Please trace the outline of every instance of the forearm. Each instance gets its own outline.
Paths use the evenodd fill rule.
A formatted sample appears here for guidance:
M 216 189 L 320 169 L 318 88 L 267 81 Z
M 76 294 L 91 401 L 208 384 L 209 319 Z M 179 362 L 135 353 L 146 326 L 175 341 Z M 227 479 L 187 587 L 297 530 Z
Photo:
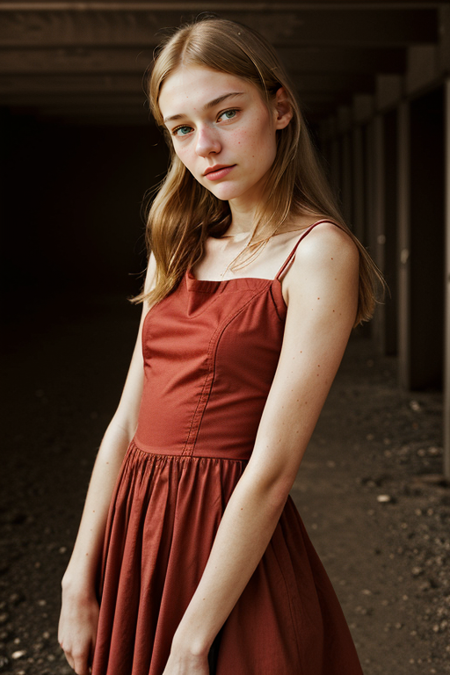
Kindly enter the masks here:
M 74 548 L 69 564 L 63 579 L 63 588 L 77 586 L 77 592 L 84 588 L 90 593 L 94 587 L 95 580 L 101 553 L 107 515 L 112 494 L 124 455 L 130 440 L 130 434 L 118 425 L 113 418 L 105 433 L 96 459 Z
M 257 566 L 267 547 L 281 515 L 288 493 L 288 487 L 280 489 L 280 484 L 265 485 L 255 480 L 253 474 L 249 472 L 243 474 L 229 501 L 220 524 L 209 558 L 200 582 L 177 630 L 174 640 L 174 648 L 198 654 L 207 652 L 215 637 L 229 615 Z

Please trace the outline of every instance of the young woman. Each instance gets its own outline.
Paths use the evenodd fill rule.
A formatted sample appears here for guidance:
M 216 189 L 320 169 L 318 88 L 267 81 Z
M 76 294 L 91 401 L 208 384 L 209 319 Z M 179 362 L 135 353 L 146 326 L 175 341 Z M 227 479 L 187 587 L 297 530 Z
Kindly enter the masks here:
M 373 282 L 378 273 L 365 251 L 343 223 L 317 163 L 290 82 L 269 44 L 251 29 L 226 20 L 210 19 L 182 27 L 165 42 L 156 58 L 149 87 L 152 112 L 167 137 L 172 157 L 171 167 L 150 210 L 148 222 L 149 264 L 144 290 L 137 300 L 144 305 L 138 338 L 120 404 L 106 432 L 98 454 L 74 551 L 64 578 L 59 641 L 77 675 L 190 675 L 361 675 L 361 668 L 339 603 L 288 494 L 345 349 L 352 327 L 370 317 L 374 305 Z

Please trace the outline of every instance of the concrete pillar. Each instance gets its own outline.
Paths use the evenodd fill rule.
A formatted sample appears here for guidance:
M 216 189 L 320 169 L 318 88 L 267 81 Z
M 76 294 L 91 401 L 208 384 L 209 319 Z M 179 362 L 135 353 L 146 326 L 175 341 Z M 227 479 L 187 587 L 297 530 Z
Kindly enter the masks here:
M 411 228 L 410 327 L 411 358 L 410 367 L 410 385 L 413 389 L 442 388 L 444 332 L 444 248 L 445 244 L 444 227 L 444 106 L 443 87 L 441 86 L 411 101 L 410 106 L 410 219 Z
M 393 109 L 383 115 L 383 179 L 384 183 L 383 194 L 385 243 L 384 248 L 384 266 L 383 270 L 388 287 L 385 298 L 384 311 L 385 324 L 384 351 L 386 355 L 397 355 L 398 331 L 398 262 L 399 258 L 398 251 L 398 220 L 397 216 L 398 206 L 397 131 L 397 109 Z
M 366 198 L 366 211 L 365 215 L 366 223 L 366 239 L 365 243 L 372 257 L 376 258 L 376 236 L 375 213 L 375 202 L 376 198 L 375 189 L 375 138 L 374 121 L 372 120 L 366 125 L 365 132 L 365 174 L 366 184 L 365 188 Z
M 341 198 L 341 163 L 340 159 L 341 155 L 340 146 L 340 141 L 338 137 L 334 137 L 331 142 L 331 182 L 333 190 L 339 202 Z
M 444 471 L 446 479 L 450 482 L 450 78 L 447 78 L 444 85 L 444 119 L 445 129 L 444 133 L 445 143 L 445 155 L 444 159 L 445 167 L 445 213 L 444 217 L 445 223 L 446 254 L 445 271 L 445 321 L 444 344 Z
M 372 176 L 373 182 L 372 186 L 373 198 L 373 218 L 372 222 L 373 232 L 371 239 L 371 250 L 373 259 L 381 271 L 385 273 L 385 250 L 386 236 L 385 232 L 384 177 L 384 121 L 383 116 L 379 114 L 374 119 L 372 125 L 372 155 L 373 165 Z M 377 307 L 373 322 L 373 336 L 376 348 L 380 353 L 385 354 L 386 314 L 385 305 L 380 303 Z
M 362 131 L 360 125 L 353 128 L 352 137 L 353 181 L 353 228 L 354 232 L 360 241 L 364 243 L 365 237 L 365 192 L 364 169 L 364 157 Z
M 337 111 L 337 130 L 340 136 L 340 172 L 341 204 L 344 217 L 347 223 L 351 223 L 352 219 L 352 180 L 351 157 L 351 149 L 350 132 L 352 121 L 352 109 L 348 106 L 338 106 Z
M 342 210 L 347 223 L 352 223 L 352 174 L 351 141 L 350 133 L 345 133 L 342 138 L 342 161 L 341 165 L 342 175 Z
M 399 233 L 400 244 L 399 311 L 399 360 L 401 384 L 406 388 L 417 390 L 431 388 L 438 389 L 442 387 L 444 330 L 444 145 L 444 100 L 442 86 L 437 88 L 400 106 L 399 133 Z
M 397 150 L 397 169 L 398 181 L 397 185 L 398 191 L 397 201 L 398 239 L 398 296 L 399 302 L 398 325 L 398 352 L 399 378 L 400 386 L 406 389 L 410 389 L 410 371 L 409 367 L 410 359 L 409 327 L 410 323 L 410 264 L 409 260 L 410 254 L 410 196 L 409 159 L 410 155 L 409 140 L 409 101 L 402 101 L 398 107 L 397 137 L 398 141 Z

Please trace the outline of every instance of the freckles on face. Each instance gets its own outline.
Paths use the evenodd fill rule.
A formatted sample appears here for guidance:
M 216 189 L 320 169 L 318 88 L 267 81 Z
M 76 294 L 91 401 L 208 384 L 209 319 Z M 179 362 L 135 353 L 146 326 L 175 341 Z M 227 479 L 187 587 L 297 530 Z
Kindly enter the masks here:
M 232 75 L 197 66 L 183 66 L 175 70 L 162 85 L 159 100 L 159 105 L 166 127 L 171 135 L 174 150 L 185 166 L 199 182 L 221 199 L 231 199 L 246 191 L 263 178 L 273 163 L 276 153 L 276 134 L 271 113 L 262 99 L 258 89 L 252 84 Z M 205 172 L 218 165 L 233 168 L 230 172 L 213 180 L 206 178 Z

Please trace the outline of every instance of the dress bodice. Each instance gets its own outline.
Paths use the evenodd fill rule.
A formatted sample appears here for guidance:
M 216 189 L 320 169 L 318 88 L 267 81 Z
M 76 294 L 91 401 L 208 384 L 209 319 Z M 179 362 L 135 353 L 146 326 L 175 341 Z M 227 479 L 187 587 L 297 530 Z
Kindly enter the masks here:
M 137 446 L 154 454 L 203 456 L 233 459 L 248 459 L 252 451 L 258 426 L 275 372 L 280 354 L 287 308 L 283 298 L 280 277 L 292 259 L 299 243 L 321 220 L 303 232 L 274 280 L 244 277 L 221 281 L 198 280 L 188 270 L 176 289 L 148 312 L 143 327 L 144 387 L 135 441 Z
M 251 453 L 258 425 L 277 365 L 281 346 L 286 310 L 279 280 L 241 278 L 219 282 L 197 280 L 188 271 L 177 289 L 147 313 L 143 328 L 144 384 L 138 427 L 135 438 L 137 446 L 157 454 L 187 454 L 247 459 Z

